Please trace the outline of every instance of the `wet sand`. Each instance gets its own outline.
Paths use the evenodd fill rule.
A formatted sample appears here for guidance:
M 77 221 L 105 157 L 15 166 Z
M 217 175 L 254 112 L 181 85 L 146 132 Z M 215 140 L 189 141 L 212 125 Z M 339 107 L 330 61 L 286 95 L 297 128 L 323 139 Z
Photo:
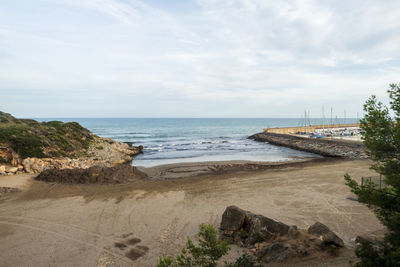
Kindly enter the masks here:
M 375 175 L 369 169 L 370 161 L 317 160 L 290 164 L 282 163 L 273 165 L 244 162 L 174 164 L 144 170 L 153 178 L 122 185 L 72 185 L 50 184 L 34 180 L 32 176 L 0 176 L 0 186 L 12 186 L 20 188 L 23 192 L 0 194 L 0 266 L 154 266 L 159 256 L 165 253 L 175 253 L 185 244 L 187 235 L 193 237 L 197 232 L 199 223 L 209 223 L 218 227 L 223 212 L 227 206 L 232 205 L 290 224 L 305 228 L 317 221 L 324 223 L 343 239 L 347 247 L 336 257 L 323 260 L 316 259 L 297 265 L 346 266 L 350 259 L 355 259 L 352 250 L 354 244 L 352 240 L 356 235 L 383 228 L 375 216 L 363 205 L 351 199 L 353 195 L 344 184 L 343 174 L 347 172 L 355 177 Z M 234 247 L 228 258 L 239 256 L 241 249 Z

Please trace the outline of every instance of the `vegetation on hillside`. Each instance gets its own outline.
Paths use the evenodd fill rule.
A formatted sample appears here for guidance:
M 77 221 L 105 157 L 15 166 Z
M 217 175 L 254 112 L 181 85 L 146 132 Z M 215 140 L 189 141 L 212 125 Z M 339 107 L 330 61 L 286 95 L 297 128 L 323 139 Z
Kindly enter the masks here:
M 374 162 L 371 168 L 384 177 L 385 188 L 381 188 L 376 184 L 372 182 L 368 182 L 361 187 L 355 180 L 351 179 L 349 175 L 345 175 L 346 183 L 357 196 L 359 201 L 368 205 L 375 213 L 380 221 L 387 227 L 388 231 L 383 244 L 377 246 L 364 241 L 356 251 L 356 255 L 362 260 L 355 266 L 400 266 L 400 84 L 391 84 L 388 92 L 390 99 L 390 108 L 385 106 L 373 96 L 368 100 L 364 106 L 365 116 L 361 121 L 361 127 L 364 133 L 363 138 L 364 143 L 368 150 L 368 154 Z
M 0 111 L 0 145 L 9 147 L 17 153 L 21 158 L 34 157 L 42 158 L 45 157 L 58 157 L 62 156 L 75 157 L 79 157 L 89 146 L 94 137 L 91 132 L 75 122 L 70 122 L 66 123 L 59 121 L 39 122 L 29 119 L 19 119 L 15 118 L 9 114 Z

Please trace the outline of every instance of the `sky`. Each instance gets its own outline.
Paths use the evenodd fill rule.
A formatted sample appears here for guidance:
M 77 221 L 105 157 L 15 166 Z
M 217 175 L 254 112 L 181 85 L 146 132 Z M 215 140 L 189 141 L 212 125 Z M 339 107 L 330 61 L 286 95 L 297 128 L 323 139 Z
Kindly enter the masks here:
M 358 112 L 362 117 L 362 105 L 372 93 L 387 102 L 386 91 L 391 83 L 400 83 L 400 4 L 397 0 L 391 1 L 350 0 L 346 1 L 326 0 L 322 1 L 302 0 L 285 1 L 277 0 L 82 0 L 2 0 L 0 7 L 0 110 L 23 117 L 300 117 L 306 109 L 314 117 L 330 116 L 331 106 L 336 117 L 356 117 Z

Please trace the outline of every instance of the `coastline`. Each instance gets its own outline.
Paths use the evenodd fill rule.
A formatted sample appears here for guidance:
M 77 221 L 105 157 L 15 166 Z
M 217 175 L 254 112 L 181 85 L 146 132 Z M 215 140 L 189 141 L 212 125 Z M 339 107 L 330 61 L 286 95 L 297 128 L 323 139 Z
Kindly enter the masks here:
M 222 214 L 227 206 L 235 205 L 245 209 L 304 229 L 317 220 L 325 224 L 342 238 L 346 247 L 335 256 L 317 258 L 313 255 L 306 259 L 296 259 L 278 266 L 295 264 L 299 266 L 317 265 L 336 266 L 356 259 L 353 251 L 355 246 L 354 239 L 358 235 L 383 228 L 371 211 L 354 200 L 354 196 L 344 184 L 343 176 L 347 171 L 356 178 L 373 174 L 369 168 L 370 162 L 363 157 L 363 147 L 353 142 L 338 142 L 329 140 L 309 139 L 286 135 L 260 133 L 248 138 L 313 153 L 311 158 L 308 153 L 299 153 L 290 160 L 272 161 L 229 160 L 221 161 L 184 162 L 147 167 L 135 167 L 131 157 L 141 152 L 142 147 L 135 148 L 128 144 L 100 137 L 87 150 L 98 161 L 105 160 L 106 166 L 69 166 L 62 164 L 56 170 L 52 167 L 54 163 L 41 159 L 33 160 L 41 168 L 34 168 L 26 174 L 17 173 L 13 176 L 0 176 L 0 226 L 0 250 L 6 251 L 4 258 L 0 260 L 0 265 L 19 265 L 30 260 L 34 265 L 41 266 L 53 261 L 55 265 L 140 266 L 154 266 L 161 254 L 175 254 L 183 246 L 188 236 L 194 238 L 199 224 L 208 223 L 218 229 Z M 224 260 L 233 260 L 248 249 L 232 245 L 232 251 Z M 18 247 L 18 251 L 10 251 L 8 247 Z M 273 148 L 278 152 L 286 149 Z M 34 241 L 34 246 L 30 243 L 26 239 Z M 82 163 L 80 158 L 76 163 Z

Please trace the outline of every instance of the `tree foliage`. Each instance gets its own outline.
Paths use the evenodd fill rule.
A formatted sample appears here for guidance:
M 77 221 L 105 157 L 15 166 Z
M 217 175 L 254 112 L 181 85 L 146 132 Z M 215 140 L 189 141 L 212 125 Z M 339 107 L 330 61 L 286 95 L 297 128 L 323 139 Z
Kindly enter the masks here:
M 356 254 L 362 260 L 356 266 L 400 266 L 400 84 L 391 84 L 388 93 L 391 100 L 389 108 L 384 105 L 373 96 L 367 100 L 364 106 L 365 116 L 360 122 L 360 126 L 363 130 L 363 134 L 362 138 L 367 150 L 368 155 L 373 162 L 371 169 L 382 175 L 385 186 L 380 189 L 376 183 L 368 182 L 361 186 L 347 174 L 345 176 L 346 183 L 358 197 L 359 202 L 365 203 L 370 208 L 374 211 L 378 218 L 388 228 L 388 233 L 382 246 L 373 246 L 367 242 L 362 242 L 361 247 L 356 250 Z

